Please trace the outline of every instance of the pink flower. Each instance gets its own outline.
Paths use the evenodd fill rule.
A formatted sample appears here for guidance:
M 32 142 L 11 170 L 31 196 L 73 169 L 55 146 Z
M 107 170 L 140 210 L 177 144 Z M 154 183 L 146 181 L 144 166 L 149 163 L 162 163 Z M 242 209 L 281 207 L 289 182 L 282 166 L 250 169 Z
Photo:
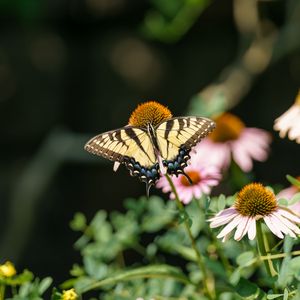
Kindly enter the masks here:
M 300 230 L 296 224 L 300 224 L 300 218 L 294 214 L 291 210 L 279 206 L 273 192 L 262 185 L 258 183 L 252 183 L 245 186 L 237 195 L 236 201 L 232 207 L 223 210 L 214 217 L 209 220 L 211 229 L 224 225 L 226 225 L 217 236 L 217 238 L 222 238 L 223 243 L 229 238 L 233 230 L 235 230 L 234 239 L 238 241 L 242 239 L 247 233 L 249 239 L 252 240 L 256 237 L 256 221 L 262 219 L 273 234 L 280 238 L 284 238 L 284 234 L 288 234 L 292 237 L 296 237 L 296 234 L 300 234 Z
M 276 196 L 276 197 L 278 200 L 282 198 L 289 200 L 293 199 L 292 198 L 295 194 L 300 192 L 299 188 L 293 185 L 291 185 L 291 186 L 280 191 Z M 288 208 L 298 214 L 300 214 L 300 201 L 297 202 L 291 205 L 288 205 Z
M 285 113 L 275 120 L 274 126 L 274 130 L 279 131 L 279 137 L 284 138 L 288 133 L 288 137 L 290 140 L 294 140 L 298 143 L 300 143 L 300 90 L 296 98 L 295 102 Z
M 205 164 L 195 163 L 196 156 L 192 152 L 191 165 L 185 168 L 184 172 L 189 176 L 193 183 L 191 185 L 188 180 L 184 175 L 180 175 L 177 177 L 173 176 L 172 179 L 178 193 L 180 199 L 184 204 L 188 204 L 194 198 L 200 198 L 204 194 L 210 194 L 212 187 L 218 185 L 221 178 L 220 170 L 215 166 Z M 174 193 L 170 191 L 172 190 L 166 178 L 164 176 L 159 179 L 156 186 L 166 193 L 171 192 L 170 196 L 171 200 L 175 198 Z
M 224 113 L 215 119 L 216 123 L 216 129 L 203 141 L 195 147 L 198 157 L 204 157 L 208 163 L 215 165 L 223 169 L 229 168 L 232 157 L 243 171 L 247 172 L 251 170 L 253 166 L 253 160 L 261 161 L 265 161 L 268 156 L 271 137 L 267 131 L 256 128 L 247 128 L 241 120 L 236 116 L 230 113 Z

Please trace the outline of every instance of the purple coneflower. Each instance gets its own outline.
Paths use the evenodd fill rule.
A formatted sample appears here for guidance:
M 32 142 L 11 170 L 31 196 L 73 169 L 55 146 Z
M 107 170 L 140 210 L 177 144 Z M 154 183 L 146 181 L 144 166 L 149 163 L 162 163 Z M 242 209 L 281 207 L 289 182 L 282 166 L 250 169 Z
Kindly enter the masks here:
M 273 234 L 280 238 L 284 238 L 284 234 L 288 234 L 292 237 L 296 237 L 296 234 L 300 234 L 300 230 L 296 224 L 300 224 L 300 218 L 287 208 L 279 206 L 275 195 L 271 190 L 258 183 L 250 183 L 243 188 L 237 195 L 236 200 L 233 206 L 223 210 L 214 217 L 209 220 L 211 229 L 225 225 L 226 225 L 217 236 L 217 238 L 223 238 L 223 242 L 229 238 L 233 230 L 236 229 L 234 236 L 235 240 L 240 241 L 247 233 L 249 239 L 252 240 L 256 237 L 256 222 L 262 219 Z
M 200 143 L 199 147 L 195 147 L 199 157 L 205 157 L 206 161 L 223 169 L 229 168 L 232 157 L 243 171 L 247 172 L 251 170 L 253 166 L 253 160 L 262 161 L 266 160 L 268 156 L 270 141 L 271 143 L 271 136 L 267 131 L 256 128 L 249 128 L 236 116 L 230 113 L 224 113 L 215 119 L 216 125 L 216 129 L 205 139 Z
M 204 194 L 208 195 L 211 191 L 212 187 L 217 186 L 221 178 L 220 170 L 215 166 L 206 164 L 197 159 L 197 154 L 193 151 L 191 154 L 191 164 L 185 168 L 185 173 L 191 178 L 192 185 L 184 175 L 180 175 L 177 177 L 172 176 L 172 180 L 175 186 L 180 199 L 184 204 L 188 204 L 194 198 L 198 199 Z M 161 177 L 157 183 L 157 187 L 162 189 L 166 193 L 171 192 L 170 196 L 171 199 L 174 199 L 175 197 L 167 180 L 165 177 Z
M 291 200 L 293 196 L 297 193 L 300 193 L 300 188 L 295 185 L 292 185 L 280 191 L 276 196 L 278 200 L 282 198 L 289 200 Z M 300 201 L 297 202 L 291 205 L 288 205 L 288 208 L 294 212 L 300 215 Z M 300 180 L 300 176 L 299 176 L 295 178 L 298 180 Z

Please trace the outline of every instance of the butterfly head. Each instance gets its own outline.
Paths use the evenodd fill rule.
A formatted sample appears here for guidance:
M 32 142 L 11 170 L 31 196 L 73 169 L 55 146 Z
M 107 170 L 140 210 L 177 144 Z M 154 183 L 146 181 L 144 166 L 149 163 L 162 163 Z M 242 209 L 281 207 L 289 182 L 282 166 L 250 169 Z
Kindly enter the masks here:
M 150 126 L 148 125 L 154 126 L 154 127 L 162 122 L 172 118 L 172 114 L 170 110 L 166 107 L 155 101 L 149 101 L 138 105 L 138 106 L 132 113 L 130 117 L 128 125 L 134 126 L 137 127 L 147 128 Z

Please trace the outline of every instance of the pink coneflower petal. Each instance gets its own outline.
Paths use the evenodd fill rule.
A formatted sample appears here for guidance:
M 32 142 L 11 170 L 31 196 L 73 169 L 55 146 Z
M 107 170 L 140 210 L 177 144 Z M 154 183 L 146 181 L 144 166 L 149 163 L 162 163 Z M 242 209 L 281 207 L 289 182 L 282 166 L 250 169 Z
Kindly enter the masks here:
M 281 230 L 282 232 L 291 236 L 292 237 L 296 237 L 296 235 L 291 231 L 289 227 L 284 224 L 284 222 L 273 213 L 271 217 L 274 224 L 275 223 L 277 227 L 277 228 Z
M 188 204 L 193 198 L 199 199 L 204 194 L 209 195 L 213 186 L 216 186 L 221 178 L 220 169 L 214 166 L 207 164 L 199 164 L 195 162 L 197 161 L 194 157 L 191 153 L 191 159 L 194 163 L 187 167 L 186 167 L 184 171 L 191 179 L 193 183 L 191 185 L 184 175 L 180 175 L 177 177 L 173 176 L 172 180 L 180 199 L 184 204 Z M 171 188 L 168 182 L 164 176 L 158 180 L 156 187 L 161 188 L 165 192 L 170 192 L 170 198 L 174 200 L 175 196 L 171 191 Z
M 277 229 L 277 228 L 273 223 L 272 219 L 268 216 L 266 216 L 263 218 L 265 222 L 268 227 L 273 233 L 273 234 L 282 239 L 284 238 L 284 237 L 281 231 Z
M 256 234 L 256 222 L 255 218 L 251 218 L 249 223 L 248 236 L 249 239 L 252 240 L 255 238 Z
M 299 191 L 298 188 L 292 185 L 292 186 L 289 187 L 280 191 L 277 195 L 278 196 L 276 196 L 278 200 L 282 198 L 288 199 L 289 200 Z
M 247 172 L 251 170 L 253 166 L 252 159 L 259 161 L 263 161 L 267 158 L 269 150 L 269 145 L 271 141 L 269 134 L 264 131 L 260 129 L 254 128 L 245 128 L 239 139 L 231 143 L 232 149 L 233 158 L 243 171 Z
M 268 188 L 259 183 L 250 183 L 244 187 L 237 193 L 235 202 L 233 206 L 220 212 L 214 217 L 207 221 L 211 222 L 210 227 L 214 228 L 225 225 L 217 237 L 218 238 L 228 239 L 233 230 L 236 228 L 234 239 L 238 241 L 242 239 L 247 233 L 249 240 L 253 240 L 256 236 L 256 222 L 262 219 L 273 234 L 282 239 L 286 234 L 296 239 L 296 235 L 300 235 L 300 228 L 295 224 L 300 224 L 300 218 L 296 216 L 293 212 L 288 209 L 279 206 L 276 197 L 272 191 Z
M 256 128 L 247 128 L 241 120 L 236 116 L 230 113 L 224 113 L 215 119 L 217 125 L 215 131 L 199 145 L 199 152 L 204 159 L 209 162 L 218 166 L 224 170 L 229 167 L 232 158 L 240 166 L 243 171 L 247 172 L 251 170 L 253 166 L 253 160 L 263 161 L 267 159 L 269 151 L 269 147 L 271 140 L 271 135 L 264 130 Z
M 219 168 L 223 169 L 227 168 L 230 164 L 231 158 L 231 154 L 230 145 L 227 143 L 215 143 L 210 140 L 211 139 L 206 138 L 202 142 L 197 145 L 196 145 L 195 149 L 197 150 L 197 157 L 194 159 L 200 164 L 204 164 L 217 167 L 219 170 Z
M 288 138 L 291 140 L 295 140 L 298 144 L 300 141 L 300 124 L 299 126 L 300 120 L 300 90 L 296 98 L 295 102 L 288 110 L 275 120 L 273 128 L 278 131 L 279 131 L 279 135 L 282 139 L 283 138 L 288 134 Z
M 234 239 L 238 241 L 242 239 L 245 234 L 247 233 L 250 221 L 250 217 L 243 217 L 239 224 L 238 224 L 234 237 Z
M 278 212 L 274 212 L 273 214 L 283 223 L 294 232 L 298 234 L 300 234 L 300 230 L 298 226 L 297 226 L 292 222 L 290 221 L 286 218 L 282 217 L 282 215 Z
M 232 214 L 226 217 L 221 217 L 208 220 L 211 222 L 210 227 L 213 228 L 219 227 L 219 226 L 227 224 L 229 222 L 239 214 L 235 213 L 233 214 Z
M 217 238 L 221 238 L 228 234 L 229 233 L 236 227 L 237 227 L 239 223 L 243 217 L 244 216 L 239 215 L 237 216 L 226 225 L 218 235 Z
M 233 216 L 237 216 L 238 214 L 238 213 L 235 208 L 231 207 L 226 209 L 225 209 L 221 211 L 212 218 L 211 217 L 208 221 L 220 220 L 223 219 Z
M 279 213 L 288 219 L 298 224 L 300 224 L 300 218 L 295 215 L 291 213 L 286 209 L 280 208 L 281 209 L 277 210 L 281 212 Z
M 289 200 L 291 200 L 296 193 L 300 192 L 298 188 L 296 186 L 292 185 L 291 186 L 280 191 L 276 196 L 276 197 L 278 200 L 282 198 Z M 288 209 L 299 215 L 300 215 L 300 200 L 295 203 L 290 205 L 288 202 Z
M 295 139 L 300 136 L 300 129 L 299 120 L 297 120 L 293 125 L 292 123 L 292 128 L 290 130 L 288 135 L 289 139 L 293 140 L 294 139 Z
M 243 145 L 238 143 L 234 143 L 232 146 L 233 157 L 234 161 L 238 164 L 243 171 L 247 172 L 251 170 L 253 165 L 251 158 L 251 156 L 247 153 L 247 149 L 244 149 Z

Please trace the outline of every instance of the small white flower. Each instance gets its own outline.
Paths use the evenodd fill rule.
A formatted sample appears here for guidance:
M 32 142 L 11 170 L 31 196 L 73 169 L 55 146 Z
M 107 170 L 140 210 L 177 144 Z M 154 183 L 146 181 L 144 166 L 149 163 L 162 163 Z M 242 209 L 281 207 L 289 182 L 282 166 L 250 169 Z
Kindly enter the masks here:
M 300 232 L 300 228 L 295 224 L 300 224 L 300 218 L 287 208 L 278 206 L 277 200 L 273 192 L 262 185 L 258 183 L 252 183 L 245 186 L 237 195 L 236 201 L 233 206 L 220 212 L 214 217 L 209 220 L 211 229 L 224 225 L 226 225 L 217 236 L 217 238 L 222 238 L 223 243 L 229 238 L 233 230 L 236 229 L 234 236 L 235 240 L 240 241 L 247 233 L 249 239 L 252 240 L 256 237 L 256 221 L 262 219 L 273 234 L 282 239 L 287 234 L 295 238 Z
M 295 102 L 285 113 L 275 120 L 274 125 L 274 130 L 279 131 L 279 137 L 284 138 L 288 133 L 288 137 L 290 140 L 294 140 L 298 143 L 300 143 L 300 90 L 296 98 Z

